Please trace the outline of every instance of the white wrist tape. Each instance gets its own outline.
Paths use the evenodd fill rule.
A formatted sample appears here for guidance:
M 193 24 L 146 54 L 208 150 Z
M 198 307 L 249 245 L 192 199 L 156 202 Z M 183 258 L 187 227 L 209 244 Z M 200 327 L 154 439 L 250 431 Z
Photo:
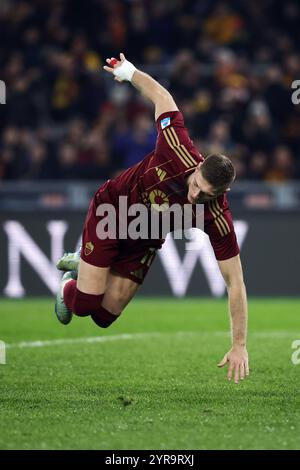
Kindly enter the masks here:
M 136 70 L 136 68 L 132 63 L 127 60 L 125 60 L 122 65 L 113 70 L 113 74 L 122 81 L 126 80 L 127 81 L 131 82 L 133 75 Z

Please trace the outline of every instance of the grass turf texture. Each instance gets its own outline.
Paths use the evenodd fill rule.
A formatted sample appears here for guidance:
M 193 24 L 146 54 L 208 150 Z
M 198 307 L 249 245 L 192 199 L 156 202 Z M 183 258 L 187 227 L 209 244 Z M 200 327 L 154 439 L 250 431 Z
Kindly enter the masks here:
M 184 300 L 151 299 L 138 299 L 131 303 L 120 319 L 109 329 L 101 330 L 88 319 L 74 318 L 69 326 L 61 326 L 53 315 L 53 301 L 46 299 L 16 301 L 0 300 L 0 338 L 10 345 L 25 341 L 65 339 L 131 334 L 128 338 L 98 343 L 60 343 L 37 348 L 13 346 L 7 349 L 7 365 L 0 365 L 0 449 L 300 449 L 300 367 L 291 363 L 291 341 L 300 338 L 299 311 L 300 300 L 250 300 L 249 345 L 251 377 L 238 385 L 227 382 L 224 369 L 218 370 L 216 364 L 230 347 L 225 300 L 188 299 Z

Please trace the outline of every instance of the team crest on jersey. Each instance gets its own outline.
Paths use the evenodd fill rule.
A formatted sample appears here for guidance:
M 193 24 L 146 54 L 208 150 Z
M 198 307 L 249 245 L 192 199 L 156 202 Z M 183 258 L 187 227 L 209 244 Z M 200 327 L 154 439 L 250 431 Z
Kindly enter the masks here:
M 149 198 L 151 205 L 152 208 L 157 211 L 162 212 L 168 210 L 169 206 L 169 199 L 166 195 L 165 193 L 158 189 L 154 189 L 149 195 Z
M 164 129 L 168 126 L 170 125 L 170 117 L 167 117 L 162 120 L 161 121 L 161 128 Z
M 87 242 L 85 245 L 84 250 L 84 254 L 87 256 L 91 254 L 93 252 L 94 248 L 94 244 L 91 242 Z
M 166 171 L 159 169 L 161 168 L 156 167 L 155 169 L 156 169 L 157 176 L 159 177 L 160 181 L 163 181 L 167 174 Z

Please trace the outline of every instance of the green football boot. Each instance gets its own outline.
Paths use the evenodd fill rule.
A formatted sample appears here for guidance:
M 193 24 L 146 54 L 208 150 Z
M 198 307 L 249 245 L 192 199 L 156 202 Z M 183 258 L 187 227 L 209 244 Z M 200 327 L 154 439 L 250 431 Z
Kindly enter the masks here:
M 63 271 L 67 272 L 68 271 L 73 271 L 78 274 L 78 268 L 80 257 L 81 251 L 81 247 L 78 251 L 70 253 L 69 252 L 65 253 L 64 254 L 59 260 L 56 265 L 57 269 Z
M 70 271 L 71 272 L 66 272 L 63 276 L 61 281 L 59 290 L 56 297 L 55 308 L 55 313 L 59 322 L 65 325 L 69 323 L 72 319 L 73 314 L 67 307 L 64 301 L 63 292 L 66 283 L 71 280 L 77 278 L 77 273 Z

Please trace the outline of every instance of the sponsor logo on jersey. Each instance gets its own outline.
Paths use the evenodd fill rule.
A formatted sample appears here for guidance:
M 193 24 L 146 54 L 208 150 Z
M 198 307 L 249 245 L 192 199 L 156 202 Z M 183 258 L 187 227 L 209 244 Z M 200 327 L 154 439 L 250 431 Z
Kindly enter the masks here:
M 165 193 L 158 189 L 154 189 L 149 195 L 149 198 L 152 208 L 157 211 L 161 212 L 165 211 L 169 209 L 169 200 Z
M 164 129 L 168 126 L 170 125 L 170 117 L 167 117 L 162 120 L 161 121 L 161 128 Z

